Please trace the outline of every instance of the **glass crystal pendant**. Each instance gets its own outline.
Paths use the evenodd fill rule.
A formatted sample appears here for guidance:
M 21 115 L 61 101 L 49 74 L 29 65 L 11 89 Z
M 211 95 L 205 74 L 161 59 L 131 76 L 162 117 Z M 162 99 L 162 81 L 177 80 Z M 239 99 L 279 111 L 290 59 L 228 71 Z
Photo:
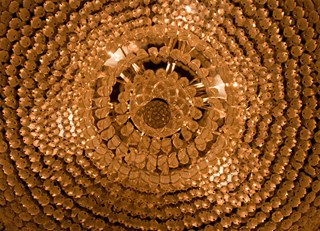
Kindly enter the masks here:
M 84 1 L 2 0 L 0 7 L 0 230 L 241 230 L 318 230 L 320 226 L 320 193 L 319 70 L 319 2 L 310 0 L 301 1 L 285 0 L 146 0 L 114 1 L 100 0 Z

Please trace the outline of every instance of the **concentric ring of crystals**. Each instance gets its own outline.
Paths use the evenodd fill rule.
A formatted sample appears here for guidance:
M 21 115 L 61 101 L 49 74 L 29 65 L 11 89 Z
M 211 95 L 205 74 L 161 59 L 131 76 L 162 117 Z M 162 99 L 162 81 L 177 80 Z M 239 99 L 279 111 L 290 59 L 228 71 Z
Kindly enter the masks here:
M 187 100 L 187 93 L 182 88 L 175 77 L 179 75 L 175 72 L 168 76 L 164 69 L 159 69 L 155 74 L 153 70 L 147 70 L 143 76 L 135 76 L 133 87 L 132 95 L 130 99 L 130 115 L 135 126 L 143 133 L 145 133 L 151 137 L 158 138 L 170 136 L 177 132 L 182 126 L 186 116 L 189 114 L 189 104 Z M 159 128 L 149 125 L 145 120 L 146 113 L 150 113 L 152 109 L 148 111 L 148 105 L 154 101 L 151 101 L 158 98 L 168 102 L 167 117 L 169 118 L 164 120 L 165 124 Z
M 96 118 L 101 119 L 97 123 L 97 127 L 101 129 L 100 138 L 94 133 L 96 126 L 90 122 L 82 126 L 86 128 L 87 148 L 92 149 L 96 159 L 100 159 L 96 163 L 99 168 L 111 168 L 117 165 L 115 180 L 135 187 L 145 185 L 138 189 L 156 191 L 166 188 L 173 188 L 169 178 L 177 178 L 181 173 L 189 175 L 196 171 L 199 167 L 199 162 L 205 165 L 209 158 L 216 160 L 221 154 L 221 147 L 225 142 L 225 134 L 227 130 L 229 142 L 233 140 L 240 129 L 236 129 L 240 124 L 233 124 L 225 110 L 232 111 L 237 110 L 236 101 L 231 95 L 224 104 L 226 96 L 224 92 L 233 92 L 237 82 L 229 79 L 233 76 L 226 76 L 226 69 L 218 68 L 212 63 L 200 68 L 201 63 L 195 59 L 179 56 L 179 49 L 170 52 L 170 47 L 165 45 L 159 49 L 159 54 L 152 63 L 159 66 L 159 61 L 169 59 L 173 61 L 180 58 L 185 62 L 190 59 L 187 67 L 189 71 L 200 75 L 195 77 L 194 84 L 189 87 L 187 95 L 181 88 L 177 96 L 177 89 L 187 86 L 189 81 L 186 77 L 179 76 L 174 70 L 167 78 L 164 69 L 155 67 L 155 80 L 152 76 L 154 71 L 146 70 L 146 76 L 129 75 L 135 70 L 127 70 L 130 66 L 139 73 L 146 68 L 137 66 L 141 59 L 147 62 L 151 59 L 144 50 L 136 47 L 128 35 L 129 45 L 122 45 L 116 52 L 133 47 L 141 57 L 139 59 L 132 54 L 126 55 L 131 62 L 127 63 L 125 59 L 119 61 L 118 66 L 113 67 L 112 62 L 109 58 L 99 70 L 96 66 L 90 70 L 92 76 L 98 76 L 98 88 L 93 84 L 101 98 L 96 98 L 94 106 L 98 107 L 94 114 Z M 169 125 L 163 130 L 153 129 L 140 123 L 136 106 L 143 105 L 154 97 L 167 96 L 169 102 L 177 108 L 178 114 L 174 113 L 174 119 L 171 126 L 175 126 L 174 131 Z M 130 173 L 136 171 L 140 174 L 148 174 L 155 180 L 154 184 L 147 184 L 143 181 L 138 182 L 130 177 Z M 201 178 L 195 177 L 196 182 L 187 178 L 178 183 L 175 187 L 187 188 L 191 185 L 200 183 Z M 233 85 L 224 89 L 219 86 L 213 85 L 214 81 L 223 85 L 221 75 L 225 81 L 232 81 Z M 186 49 L 193 50 L 188 40 L 201 41 L 195 36 L 189 37 L 183 45 Z M 120 84 L 117 99 L 114 104 L 110 103 L 115 95 L 117 80 Z M 176 87 L 168 87 L 168 93 L 159 91 L 172 83 L 177 79 Z M 84 106 L 85 115 L 91 115 L 91 108 Z M 113 90 L 110 90 L 110 84 L 104 84 L 113 79 Z M 177 37 L 173 34 L 173 38 L 167 38 L 170 44 Z M 144 40 L 155 40 L 154 34 Z M 91 88 L 88 100 L 95 94 Z M 110 95 L 109 99 L 105 96 L 108 88 Z M 150 57 L 155 49 L 149 48 Z M 125 174 L 120 173 L 121 165 Z M 212 170 L 205 167 L 203 172 Z M 89 72 L 84 72 L 83 76 L 88 76 Z M 229 122 L 224 124 L 224 116 Z M 213 53 L 209 48 L 206 54 Z M 160 31 L 161 27 L 151 29 Z M 210 72 L 215 76 L 206 76 Z M 218 170 L 214 170 L 213 174 L 218 174 Z M 165 39 L 169 32 L 163 34 Z M 202 115 L 201 107 L 206 115 Z M 176 29 L 172 27 L 171 34 Z M 186 35 L 182 30 L 181 36 Z M 119 82 L 117 75 L 122 78 Z M 133 129 L 136 125 L 140 129 Z M 139 33 L 134 31 L 133 36 Z M 131 93 L 131 102 L 128 97 Z M 182 61 L 178 66 L 183 66 Z M 160 176 L 165 179 L 160 181 Z M 169 135 L 169 137 L 157 139 Z M 199 54 L 196 49 L 194 53 Z M 110 112 L 112 116 L 107 117 Z M 179 130 L 177 134 L 172 133 Z
M 320 138 L 319 127 L 319 45 L 317 41 L 319 30 L 319 3 L 315 1 L 269 0 L 245 1 L 136 1 L 110 2 L 97 0 L 60 2 L 25 1 L 2 1 L 0 5 L 0 107 L 0 229 L 45 230 L 115 230 L 119 229 L 170 230 L 202 229 L 207 230 L 315 230 L 319 227 L 320 186 L 319 171 Z M 147 105 L 154 104 L 164 109 L 160 112 Z M 160 123 L 154 122 L 159 114 Z

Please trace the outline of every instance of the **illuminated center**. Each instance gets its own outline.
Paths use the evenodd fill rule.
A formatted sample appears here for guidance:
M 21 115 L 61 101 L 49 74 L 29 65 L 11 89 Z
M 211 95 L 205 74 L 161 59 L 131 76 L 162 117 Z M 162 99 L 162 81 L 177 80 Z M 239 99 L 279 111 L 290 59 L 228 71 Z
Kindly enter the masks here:
M 145 123 L 149 126 L 156 129 L 161 128 L 162 128 L 167 125 L 171 117 L 171 114 L 168 103 L 164 100 L 159 98 L 155 98 L 146 104 L 143 109 L 143 118 Z

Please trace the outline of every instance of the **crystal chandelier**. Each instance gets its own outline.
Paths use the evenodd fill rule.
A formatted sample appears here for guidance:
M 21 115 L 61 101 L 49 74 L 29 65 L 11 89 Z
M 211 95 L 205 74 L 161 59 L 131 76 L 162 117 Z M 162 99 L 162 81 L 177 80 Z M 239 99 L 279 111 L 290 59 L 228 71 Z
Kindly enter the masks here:
M 266 230 L 294 230 L 311 231 L 320 229 L 320 108 L 320 63 L 319 22 L 320 2 L 315 0 L 116 0 L 70 1 L 52 0 L 1 0 L 0 8 L 0 230 L 218 230 Z

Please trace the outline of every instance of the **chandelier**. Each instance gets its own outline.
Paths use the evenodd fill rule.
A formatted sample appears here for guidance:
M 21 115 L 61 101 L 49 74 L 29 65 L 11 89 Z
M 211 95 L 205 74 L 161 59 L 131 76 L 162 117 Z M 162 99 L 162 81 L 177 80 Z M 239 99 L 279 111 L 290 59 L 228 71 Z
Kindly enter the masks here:
M 319 1 L 305 0 L 100 0 L 89 1 L 2 0 L 0 7 L 0 230 L 218 230 L 266 230 L 318 230 L 320 226 L 320 108 L 320 42 Z

